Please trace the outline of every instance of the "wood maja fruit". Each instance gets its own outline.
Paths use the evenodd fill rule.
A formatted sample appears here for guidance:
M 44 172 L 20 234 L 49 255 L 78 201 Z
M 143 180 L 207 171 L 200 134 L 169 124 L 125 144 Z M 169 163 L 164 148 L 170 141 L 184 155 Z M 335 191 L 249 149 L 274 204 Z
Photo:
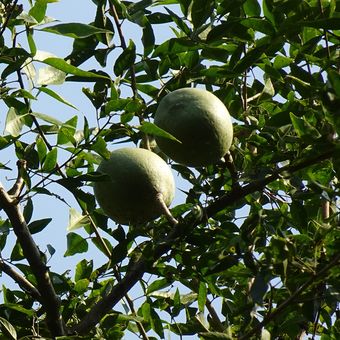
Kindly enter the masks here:
M 164 213 L 164 205 L 169 206 L 174 198 L 175 190 L 175 182 L 171 170 L 164 160 L 149 150 L 138 148 L 122 148 L 112 152 L 110 159 L 101 161 L 97 171 L 108 176 L 107 180 L 94 182 L 94 193 L 98 203 L 105 213 L 114 221 L 121 224 L 131 224 L 147 222 L 158 217 Z M 161 205 L 160 198 L 164 201 Z
M 175 141 L 161 137 L 156 137 L 157 144 L 164 153 L 176 162 L 195 167 L 200 166 L 204 166 L 215 163 L 228 152 L 232 142 L 233 134 L 233 129 L 230 115 L 227 109 L 220 99 L 213 94 L 203 89 L 191 88 L 183 88 L 174 91 L 168 94 L 161 100 L 155 115 L 154 123 L 158 126 L 168 132 L 182 142 L 181 144 Z

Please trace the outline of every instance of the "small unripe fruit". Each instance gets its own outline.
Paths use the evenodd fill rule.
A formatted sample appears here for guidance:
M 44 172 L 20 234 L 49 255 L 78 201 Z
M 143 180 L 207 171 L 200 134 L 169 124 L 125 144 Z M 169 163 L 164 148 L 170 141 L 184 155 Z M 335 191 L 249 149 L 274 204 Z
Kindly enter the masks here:
M 107 180 L 94 182 L 94 193 L 99 205 L 108 216 L 117 223 L 124 224 L 133 224 L 146 222 L 156 218 L 165 213 L 164 208 L 170 206 L 175 194 L 175 182 L 171 170 L 164 160 L 154 153 L 148 150 L 139 148 L 122 148 L 112 152 L 110 159 L 101 161 L 97 171 L 108 176 Z
M 175 137 L 182 142 L 181 144 L 175 141 L 161 137 L 156 137 L 157 144 L 164 153 L 176 162 L 189 166 L 204 166 L 215 163 L 227 153 L 231 145 L 233 136 L 233 129 L 230 115 L 227 109 L 221 100 L 213 94 L 203 89 L 191 88 L 183 88 L 174 91 L 166 95 L 161 101 L 156 112 L 154 120 L 155 124 Z

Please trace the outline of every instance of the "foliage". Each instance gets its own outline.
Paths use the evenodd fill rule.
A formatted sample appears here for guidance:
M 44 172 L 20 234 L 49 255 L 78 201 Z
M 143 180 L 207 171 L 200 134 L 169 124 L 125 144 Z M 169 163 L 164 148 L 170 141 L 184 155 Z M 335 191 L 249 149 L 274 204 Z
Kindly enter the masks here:
M 340 338 L 339 309 L 340 277 L 339 188 L 340 78 L 339 74 L 340 6 L 336 0 L 262 0 L 165 0 L 147 1 L 92 0 L 97 10 L 91 23 L 54 23 L 48 16 L 48 7 L 57 0 L 30 0 L 27 7 L 16 0 L 0 0 L 1 99 L 8 109 L 3 133 L 0 138 L 0 148 L 18 160 L 18 177 L 12 189 L 0 187 L 1 221 L 0 250 L 10 256 L 0 259 L 0 270 L 19 285 L 20 289 L 2 288 L 3 302 L 0 309 L 1 338 L 12 339 L 35 337 L 66 339 L 117 339 L 130 331 L 144 338 L 164 337 L 167 329 L 179 336 L 198 335 L 203 339 L 249 339 L 263 337 L 291 339 L 307 334 L 326 340 Z M 233 117 L 235 135 L 231 152 L 218 164 L 202 168 L 192 169 L 169 161 L 172 167 L 186 182 L 185 201 L 171 209 L 179 224 L 173 227 L 165 217 L 140 226 L 124 228 L 109 221 L 95 203 L 91 184 L 101 177 L 95 171 L 101 157 L 107 157 L 114 144 L 138 144 L 142 138 L 163 133 L 152 124 L 157 104 L 166 93 L 187 86 L 203 87 L 213 92 L 224 102 Z M 83 253 L 88 256 L 76 265 L 72 274 L 58 273 L 46 264 L 46 256 L 56 256 L 53 242 L 46 251 L 40 250 L 31 235 L 41 233 L 51 222 L 50 218 L 31 220 L 37 202 L 44 199 L 46 194 L 63 201 L 73 196 L 65 257 Z M 60 95 L 56 86 L 70 82 L 84 82 L 83 95 L 92 104 L 92 112 L 72 116 L 64 120 L 32 109 L 32 104 L 45 95 L 71 108 L 75 106 Z M 52 36 L 56 34 L 72 39 L 73 47 L 67 56 L 43 53 L 36 48 L 36 31 Z M 108 261 L 97 269 L 88 250 L 92 242 Z M 158 32 L 170 25 L 172 35 L 159 43 Z M 127 31 L 132 28 L 141 36 L 141 44 L 127 37 Z M 135 285 L 139 286 L 141 296 L 130 296 Z M 97 67 L 88 70 L 85 61 L 92 61 Z M 126 309 L 125 314 L 116 307 L 123 302 Z M 0 164 L 5 174 L 9 165 Z M 50 186 L 58 185 L 57 194 Z M 37 73 L 36 65 L 44 65 Z

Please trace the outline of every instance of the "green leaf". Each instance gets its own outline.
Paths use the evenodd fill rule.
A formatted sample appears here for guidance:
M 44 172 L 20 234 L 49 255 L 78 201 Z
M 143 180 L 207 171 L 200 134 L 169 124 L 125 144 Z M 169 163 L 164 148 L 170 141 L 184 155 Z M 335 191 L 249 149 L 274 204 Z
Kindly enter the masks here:
M 203 338 L 201 339 L 212 340 L 232 340 L 235 338 L 231 335 L 225 334 L 226 333 L 216 332 L 201 332 L 197 334 L 201 337 Z
M 70 74 L 81 77 L 92 78 L 96 78 L 109 79 L 109 78 L 103 75 L 95 73 L 82 70 L 68 63 L 63 59 L 59 58 L 51 57 L 45 59 L 41 61 L 39 61 L 43 63 L 51 66 L 55 68 L 68 74 Z
M 33 7 L 30 9 L 29 14 L 31 16 L 39 23 L 40 22 L 45 18 L 46 11 L 47 9 L 47 5 L 48 1 L 46 0 L 36 0 L 36 1 Z
M 96 152 L 105 159 L 109 159 L 111 155 L 111 153 L 107 148 L 107 144 L 104 139 L 100 136 L 99 135 L 95 142 L 91 147 L 91 151 L 92 150 Z
M 276 69 L 281 69 L 290 65 L 294 60 L 291 58 L 285 56 L 277 55 L 274 60 L 273 67 Z
M 34 234 L 39 232 L 43 230 L 52 220 L 52 218 L 47 218 L 43 219 L 41 219 L 31 222 L 28 226 L 29 231 L 30 229 L 31 234 Z
M 242 59 L 237 62 L 233 70 L 234 72 L 238 73 L 243 72 L 251 66 L 255 64 L 261 57 L 265 51 L 268 45 L 264 45 L 254 48 L 247 53 Z
M 250 291 L 250 294 L 254 302 L 259 305 L 262 305 L 263 301 L 263 297 L 266 292 L 267 292 L 268 288 L 268 286 L 266 282 L 262 273 L 258 273 L 255 278 L 255 279 L 252 284 Z
M 47 153 L 44 161 L 42 167 L 42 171 L 45 172 L 49 172 L 55 169 L 57 162 L 58 149 L 57 148 L 53 148 L 52 150 Z
M 13 340 L 17 340 L 17 334 L 15 329 L 12 324 L 5 319 L 1 317 L 0 318 L 0 328 L 4 336 L 6 336 L 6 339 Z
M 191 30 L 187 25 L 183 19 L 184 18 L 179 17 L 176 13 L 170 10 L 169 8 L 165 7 L 165 9 L 169 14 L 173 21 L 178 27 L 185 35 L 190 36 L 191 34 Z
M 75 230 L 83 227 L 89 223 L 89 219 L 88 216 L 85 216 L 80 213 L 75 209 L 74 208 L 70 208 L 69 213 L 69 223 L 67 227 L 67 231 L 73 231 Z
M 114 72 L 116 76 L 120 76 L 134 64 L 136 57 L 136 47 L 133 41 L 130 38 L 129 44 L 126 49 L 124 49 L 122 53 L 118 56 L 114 65 Z
M 36 54 L 37 50 L 35 42 L 33 38 L 33 30 L 27 29 L 26 32 L 27 39 L 29 46 L 32 57 L 33 56 Z
M 72 233 L 67 234 L 67 249 L 64 255 L 66 257 L 82 253 L 87 252 L 88 248 L 88 241 L 79 235 L 71 232 Z
M 39 90 L 39 91 L 43 92 L 53 98 L 60 102 L 73 108 L 77 110 L 79 110 L 75 106 L 66 100 L 54 91 L 49 88 L 43 86 L 38 88 Z
M 169 286 L 171 283 L 170 281 L 165 278 L 161 278 L 163 279 L 156 280 L 151 283 L 147 288 L 146 295 L 147 295 L 153 292 L 164 288 Z
M 275 90 L 272 82 L 270 78 L 268 77 L 265 81 L 265 85 L 263 90 L 262 92 L 269 95 L 270 96 L 274 96 L 275 94 Z
M 25 257 L 23 253 L 23 251 L 21 245 L 20 246 L 19 242 L 16 242 L 12 250 L 10 257 L 11 261 L 20 261 L 24 259 Z
M 82 294 L 86 292 L 89 286 L 90 281 L 89 280 L 84 278 L 77 281 L 74 287 L 75 292 L 79 293 L 77 294 Z
M 33 213 L 33 203 L 31 198 L 28 198 L 26 204 L 23 209 L 23 213 L 26 223 L 29 223 L 32 217 Z
M 144 49 L 144 56 L 150 55 L 149 54 L 153 51 L 155 43 L 155 38 L 152 26 L 149 23 L 145 25 L 143 29 L 142 41 Z
M 206 301 L 207 295 L 207 288 L 205 283 L 204 282 L 200 282 L 199 286 L 198 299 L 198 307 L 200 312 L 203 313 L 205 308 Z
M 105 29 L 99 28 L 94 26 L 81 23 L 62 23 L 64 24 L 59 24 L 52 26 L 46 27 L 40 30 L 44 31 L 70 37 L 76 39 L 82 38 L 86 38 L 93 35 L 104 33 L 113 33 Z
M 14 137 L 18 137 L 19 136 L 24 125 L 24 120 L 27 115 L 20 115 L 17 110 L 13 107 L 10 107 L 7 113 L 5 125 L 5 133 L 7 133 Z
M 76 266 L 75 277 L 75 281 L 77 281 L 86 278 L 90 278 L 91 275 L 93 270 L 93 260 L 86 261 L 88 260 L 84 259 L 83 260 L 79 262 Z
M 151 135 L 165 138 L 170 139 L 179 143 L 181 143 L 181 141 L 180 141 L 169 133 L 160 128 L 156 125 L 154 123 L 148 122 L 143 122 L 141 126 L 138 127 L 139 130 L 147 134 Z
M 162 322 L 159 316 L 154 309 L 151 309 L 151 314 L 150 321 L 151 327 L 158 335 L 161 339 L 164 339 L 164 330 Z
M 263 0 L 262 3 L 262 7 L 264 16 L 276 27 L 275 17 L 274 17 L 271 6 L 272 6 L 271 1 L 269 0 Z
M 48 251 L 50 255 L 51 256 L 53 256 L 54 255 L 56 251 L 54 247 L 50 244 L 46 244 L 48 245 L 46 246 Z
M 267 35 L 274 35 L 275 31 L 274 27 L 272 25 L 269 21 L 265 19 L 253 18 L 247 18 L 243 20 L 242 19 L 241 24 L 248 28 L 250 28 L 259 32 L 263 33 Z
M 42 113 L 35 112 L 31 112 L 30 114 L 37 118 L 38 118 L 44 121 L 52 124 L 56 126 L 58 126 L 62 125 L 62 122 L 55 118 L 46 114 Z
M 45 142 L 39 134 L 36 140 L 36 144 L 39 160 L 41 164 L 42 164 L 45 159 L 47 152 L 47 148 Z
M 191 50 L 199 50 L 202 46 L 188 38 L 171 38 L 163 43 L 156 47 L 152 55 L 154 57 L 162 57 L 167 56 L 170 54 L 176 55 L 183 52 L 187 52 Z
M 192 2 L 191 11 L 191 19 L 194 27 L 197 28 L 201 27 L 207 20 L 213 12 L 214 8 L 215 1 L 213 0 L 195 0 Z
M 292 113 L 290 113 L 290 117 L 294 128 L 298 136 L 303 138 L 304 137 L 310 137 L 314 139 L 320 137 L 320 134 L 316 128 L 314 128 L 303 116 L 302 118 L 298 117 Z
M 243 8 L 247 16 L 251 16 L 256 17 L 261 15 L 261 7 L 258 1 L 259 0 L 246 0 L 243 5 Z
M 304 21 L 296 23 L 297 25 L 301 25 L 310 27 L 326 29 L 335 30 L 340 30 L 340 22 L 339 17 L 334 17 L 330 18 L 320 19 L 308 21 Z
M 340 98 L 340 77 L 339 72 L 333 69 L 329 69 L 328 72 L 328 78 L 337 96 Z
M 309 220 L 308 221 L 308 216 L 306 212 L 306 210 L 302 202 L 297 200 L 293 200 L 290 206 L 290 211 L 292 219 L 292 223 L 294 223 L 294 227 L 298 230 L 302 230 L 307 227 Z
M 70 142 L 73 144 L 77 144 L 76 143 L 74 136 L 75 135 L 78 118 L 78 116 L 75 116 L 70 119 L 61 125 L 60 130 L 59 128 L 57 142 L 59 144 L 66 144 Z
M 25 308 L 20 305 L 17 303 L 6 303 L 1 305 L 2 308 L 6 308 L 10 309 L 14 311 L 16 311 L 25 315 L 25 316 L 32 317 L 34 316 L 36 312 L 32 309 Z

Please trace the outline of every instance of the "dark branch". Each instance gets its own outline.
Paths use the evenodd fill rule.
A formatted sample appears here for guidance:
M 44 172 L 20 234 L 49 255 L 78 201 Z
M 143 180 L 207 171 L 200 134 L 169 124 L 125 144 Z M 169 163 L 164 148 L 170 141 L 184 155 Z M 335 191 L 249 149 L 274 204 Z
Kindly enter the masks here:
M 73 327 L 71 333 L 85 334 L 97 324 L 107 312 L 109 312 L 124 296 L 142 277 L 146 270 L 151 266 L 163 255 L 170 250 L 173 245 L 177 242 L 181 242 L 190 231 L 202 221 L 204 216 L 211 217 L 221 210 L 252 193 L 263 190 L 265 186 L 283 176 L 288 176 L 293 173 L 326 159 L 332 157 L 335 152 L 336 148 L 334 147 L 327 152 L 318 156 L 299 161 L 281 168 L 264 178 L 248 184 L 243 187 L 235 187 L 228 193 L 209 205 L 206 209 L 206 214 L 204 214 L 190 223 L 183 221 L 179 222 L 168 235 L 164 242 L 155 246 L 152 259 L 148 262 L 143 258 L 134 264 L 124 278 L 113 287 L 111 291 L 96 304 L 83 319 L 80 323 Z
M 6 263 L 1 259 L 0 260 L 0 271 L 4 272 L 5 273 L 15 281 L 24 291 L 28 293 L 35 299 L 40 302 L 41 302 L 41 295 L 37 289 L 24 277 L 16 271 L 9 265 Z
M 10 9 L 7 13 L 6 19 L 5 20 L 1 28 L 0 33 L 0 37 L 2 36 L 6 28 L 13 13 L 16 8 L 18 0 L 15 0 L 12 5 Z
M 25 160 L 18 160 L 17 163 L 18 173 L 16 181 L 12 188 L 9 191 L 8 189 L 8 194 L 14 198 L 17 198 L 20 194 L 24 186 L 24 181 L 22 175 L 22 171 L 25 171 L 27 163 Z
M 271 313 L 264 317 L 263 321 L 258 324 L 252 329 L 247 333 L 238 339 L 243 340 L 249 339 L 255 334 L 259 332 L 263 327 L 273 320 L 298 297 L 307 290 L 308 287 L 314 284 L 318 284 L 320 279 L 324 281 L 325 277 L 330 269 L 339 264 L 340 260 L 340 252 L 329 262 L 329 264 L 324 267 L 318 272 L 312 276 L 291 295 L 283 302 Z
M 121 48 L 122 47 L 124 51 L 127 47 L 127 46 L 124 35 L 122 30 L 121 25 L 117 11 L 115 7 L 112 3 L 113 2 L 109 2 L 110 9 L 110 13 L 112 14 L 117 29 L 121 44 Z M 130 65 L 131 81 L 131 88 L 133 93 L 133 97 L 136 98 L 138 93 L 137 89 L 135 71 L 134 65 Z
M 41 298 L 39 299 L 46 313 L 46 318 L 49 330 L 53 336 L 65 335 L 64 327 L 60 312 L 60 301 L 54 290 L 47 267 L 43 261 L 39 250 L 33 239 L 16 199 L 13 199 L 5 190 L 0 183 L 0 207 L 4 210 L 10 221 L 19 242 L 22 248 L 25 257 L 29 263 L 31 269 L 37 281 L 39 291 Z

